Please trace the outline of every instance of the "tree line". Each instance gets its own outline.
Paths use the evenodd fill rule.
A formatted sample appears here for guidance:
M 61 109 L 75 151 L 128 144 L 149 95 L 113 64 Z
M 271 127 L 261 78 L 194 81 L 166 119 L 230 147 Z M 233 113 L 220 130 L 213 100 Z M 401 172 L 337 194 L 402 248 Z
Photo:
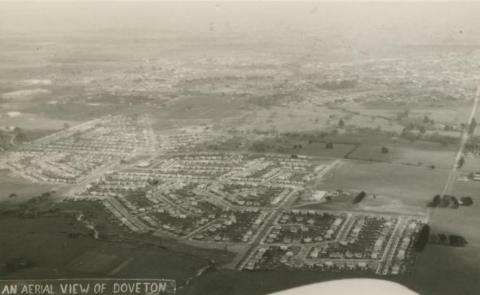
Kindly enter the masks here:
M 438 194 L 433 197 L 432 201 L 429 202 L 427 206 L 431 208 L 438 208 L 436 207 L 444 208 L 451 207 L 449 208 L 457 209 L 460 205 L 465 206 L 470 206 L 474 203 L 473 199 L 469 196 L 462 197 L 459 199 L 456 197 L 452 195 L 447 195 L 447 194 L 442 196 Z

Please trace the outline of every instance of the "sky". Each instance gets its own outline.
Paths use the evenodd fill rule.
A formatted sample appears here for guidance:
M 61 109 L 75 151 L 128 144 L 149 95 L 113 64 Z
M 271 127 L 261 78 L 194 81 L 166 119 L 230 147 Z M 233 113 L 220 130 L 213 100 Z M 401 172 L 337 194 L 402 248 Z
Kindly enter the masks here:
M 247 35 L 259 38 L 302 37 L 320 42 L 338 37 L 360 47 L 376 47 L 380 44 L 418 45 L 433 44 L 461 44 L 478 45 L 480 41 L 480 2 L 444 3 L 359 3 L 291 2 L 273 3 L 268 1 L 254 2 L 173 2 L 148 3 L 144 2 L 109 2 L 93 3 L 84 1 L 72 3 L 66 0 L 58 2 L 41 2 L 21 1 L 0 3 L 0 36 L 14 36 L 18 34 L 40 36 L 49 35 L 109 34 L 138 35 L 143 33 L 160 34 L 177 34 L 177 36 L 222 36 Z

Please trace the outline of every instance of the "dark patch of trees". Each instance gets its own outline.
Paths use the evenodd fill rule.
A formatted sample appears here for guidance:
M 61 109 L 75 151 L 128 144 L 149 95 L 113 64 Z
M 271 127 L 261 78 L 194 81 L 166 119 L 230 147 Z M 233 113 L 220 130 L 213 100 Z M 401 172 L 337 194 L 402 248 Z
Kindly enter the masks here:
M 433 197 L 433 199 L 427 205 L 428 207 L 435 208 L 439 207 L 441 208 L 445 208 L 449 207 L 455 209 L 456 209 L 461 205 L 466 206 L 470 206 L 473 204 L 473 200 L 471 197 L 467 196 L 460 198 L 460 200 L 456 197 L 452 195 L 447 195 L 441 196 L 438 194 Z
M 452 198 L 450 204 L 450 208 L 457 209 L 459 207 L 459 203 L 457 199 L 458 198 L 453 197 L 455 198 Z
M 468 197 L 462 197 L 461 200 L 461 204 L 464 206 L 469 206 L 473 205 L 473 199 L 471 197 L 467 196 Z
M 430 242 L 431 244 L 435 244 L 454 247 L 463 247 L 468 244 L 467 240 L 462 236 L 461 235 L 449 234 L 449 235 L 442 233 L 438 234 L 432 234 L 430 237 Z
M 473 135 L 476 127 L 477 125 L 477 123 L 475 119 L 473 118 L 469 125 L 468 133 L 471 135 Z
M 268 145 L 260 142 L 256 142 L 251 145 L 251 150 L 255 151 L 256 152 L 266 152 L 269 147 Z
M 414 247 L 416 251 L 420 252 L 424 249 L 426 245 L 429 240 L 430 234 L 430 226 L 426 224 L 421 228 L 421 229 L 415 242 Z
M 438 194 L 434 196 L 433 200 L 429 203 L 428 202 L 428 207 L 430 207 L 434 208 L 439 206 L 442 200 L 441 196 Z
M 480 142 L 478 142 L 478 138 L 477 137 L 473 137 L 475 138 L 472 138 L 466 143 L 465 148 L 468 151 L 472 151 L 477 152 L 480 148 Z
M 359 203 L 368 195 L 363 191 L 361 192 L 353 199 L 353 203 Z
M 467 243 L 466 239 L 462 236 L 456 235 L 449 235 L 449 244 L 450 246 L 459 247 L 464 247 Z
M 444 127 L 444 131 L 454 131 L 455 129 L 455 127 L 451 125 L 446 124 Z
M 457 167 L 458 169 L 462 168 L 465 162 L 465 160 L 463 156 L 461 157 L 460 158 L 457 163 Z
M 390 151 L 389 150 L 387 147 L 383 146 L 382 145 L 381 152 L 382 154 L 386 154 Z
M 453 204 L 458 203 L 458 202 L 455 196 L 448 195 L 444 195 L 440 203 L 439 207 L 446 208 Z
M 442 198 L 441 203 L 440 201 L 439 207 L 444 208 L 448 207 L 450 204 L 450 202 L 454 196 L 448 195 L 444 195 Z
M 434 120 L 430 118 L 426 115 L 425 114 L 423 121 L 424 124 L 434 124 Z
M 419 132 L 422 134 L 423 134 L 427 131 L 426 130 L 425 126 L 421 125 L 418 127 Z
M 442 243 L 446 243 L 448 240 L 446 239 L 448 239 L 447 235 L 443 234 L 439 234 L 438 237 L 439 237 L 439 241 Z
M 159 180 L 157 179 L 150 179 L 147 181 L 149 185 L 154 186 L 158 184 L 159 184 Z
M 326 147 L 325 145 L 326 149 L 333 149 L 333 143 L 331 142 L 326 143 Z

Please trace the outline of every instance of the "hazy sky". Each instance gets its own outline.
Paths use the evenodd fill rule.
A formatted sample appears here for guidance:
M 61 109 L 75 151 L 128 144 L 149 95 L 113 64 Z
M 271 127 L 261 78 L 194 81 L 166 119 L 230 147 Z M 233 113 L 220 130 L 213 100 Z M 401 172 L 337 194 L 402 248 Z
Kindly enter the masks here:
M 408 45 L 417 44 L 478 44 L 480 40 L 480 2 L 446 3 L 357 3 L 326 3 L 322 1 L 295 3 L 275 3 L 270 1 L 250 2 L 180 2 L 158 3 L 136 2 L 100 2 L 96 3 L 74 2 L 63 0 L 59 2 L 42 3 L 34 2 L 0 2 L 0 33 L 4 36 L 14 36 L 18 34 L 31 34 L 37 36 L 58 34 L 72 36 L 83 34 L 100 33 L 133 35 L 142 33 L 173 34 L 180 36 L 234 36 L 239 33 L 263 38 L 294 37 L 316 38 L 320 42 L 336 37 L 343 38 L 354 45 L 391 43 Z

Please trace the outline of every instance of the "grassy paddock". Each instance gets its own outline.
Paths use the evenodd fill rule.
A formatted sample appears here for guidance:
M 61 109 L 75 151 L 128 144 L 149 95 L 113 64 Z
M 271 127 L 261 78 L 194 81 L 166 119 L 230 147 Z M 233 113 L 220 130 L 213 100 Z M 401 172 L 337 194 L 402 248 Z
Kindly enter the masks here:
M 324 189 L 334 190 L 337 189 L 345 189 L 362 190 L 368 193 L 398 197 L 404 204 L 424 207 L 426 203 L 437 193 L 441 192 L 444 183 L 447 177 L 448 171 L 437 169 L 432 170 L 428 168 L 385 163 L 366 162 L 358 161 L 343 161 L 341 165 L 326 175 L 323 184 Z

